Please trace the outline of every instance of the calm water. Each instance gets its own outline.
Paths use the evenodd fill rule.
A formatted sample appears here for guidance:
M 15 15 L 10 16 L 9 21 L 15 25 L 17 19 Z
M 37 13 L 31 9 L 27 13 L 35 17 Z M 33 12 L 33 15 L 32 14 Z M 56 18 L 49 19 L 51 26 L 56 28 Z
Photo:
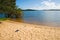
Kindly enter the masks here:
M 60 11 L 23 11 L 23 16 L 24 22 L 29 23 L 37 24 L 50 26 L 60 27 Z
M 49 26 L 60 27 L 60 11 L 23 11 L 23 22 L 28 23 L 37 24 Z M 5 16 L 5 14 L 0 13 L 0 18 L 4 18 Z
M 0 13 L 0 18 L 5 18 L 5 14 L 4 13 Z

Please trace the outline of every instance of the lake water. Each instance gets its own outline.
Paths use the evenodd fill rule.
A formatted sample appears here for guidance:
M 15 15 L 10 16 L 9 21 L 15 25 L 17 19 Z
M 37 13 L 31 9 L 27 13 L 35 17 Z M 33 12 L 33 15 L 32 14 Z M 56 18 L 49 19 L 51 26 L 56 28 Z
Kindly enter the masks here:
M 23 11 L 23 22 L 27 23 L 36 24 L 43 25 L 56 27 L 60 27 L 60 11 Z M 0 18 L 4 18 L 5 16 L 5 14 L 0 13 Z
M 60 27 L 60 11 L 23 11 L 23 19 L 25 23 L 28 23 L 37 24 L 49 26 Z
M 0 18 L 5 18 L 5 14 L 4 13 L 0 13 Z

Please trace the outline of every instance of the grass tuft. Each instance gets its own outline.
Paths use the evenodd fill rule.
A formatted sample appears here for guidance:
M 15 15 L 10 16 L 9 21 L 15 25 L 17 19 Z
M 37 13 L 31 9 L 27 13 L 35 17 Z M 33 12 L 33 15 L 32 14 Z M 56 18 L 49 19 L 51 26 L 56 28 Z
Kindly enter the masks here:
M 7 18 L 0 18 L 0 22 L 1 21 L 7 20 Z

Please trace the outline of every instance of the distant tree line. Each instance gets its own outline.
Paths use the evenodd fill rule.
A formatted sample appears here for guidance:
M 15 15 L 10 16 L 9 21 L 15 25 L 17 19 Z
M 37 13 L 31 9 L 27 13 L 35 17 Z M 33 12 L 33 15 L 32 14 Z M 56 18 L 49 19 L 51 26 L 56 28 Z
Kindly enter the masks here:
M 22 13 L 21 9 L 16 6 L 16 0 L 0 0 L 0 13 L 5 13 L 7 18 L 15 18 L 13 17 L 18 18 L 22 17 Z

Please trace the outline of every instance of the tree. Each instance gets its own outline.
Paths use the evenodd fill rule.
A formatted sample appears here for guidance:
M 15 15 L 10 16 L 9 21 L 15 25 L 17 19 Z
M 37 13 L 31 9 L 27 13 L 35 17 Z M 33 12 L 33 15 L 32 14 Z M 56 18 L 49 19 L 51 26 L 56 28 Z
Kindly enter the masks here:
M 13 16 L 16 16 L 17 19 L 20 15 L 21 17 L 21 9 L 20 8 L 16 8 L 16 0 L 0 0 L 0 12 L 6 13 L 7 16 L 5 17 L 13 18 Z
M 2 12 L 9 13 L 11 11 L 13 10 L 11 9 L 14 9 L 16 4 L 16 2 L 15 4 L 16 0 L 0 0 L 0 9 Z
M 22 12 L 20 8 L 16 7 L 16 14 L 17 12 L 16 16 L 17 18 L 21 18 L 22 16 Z

